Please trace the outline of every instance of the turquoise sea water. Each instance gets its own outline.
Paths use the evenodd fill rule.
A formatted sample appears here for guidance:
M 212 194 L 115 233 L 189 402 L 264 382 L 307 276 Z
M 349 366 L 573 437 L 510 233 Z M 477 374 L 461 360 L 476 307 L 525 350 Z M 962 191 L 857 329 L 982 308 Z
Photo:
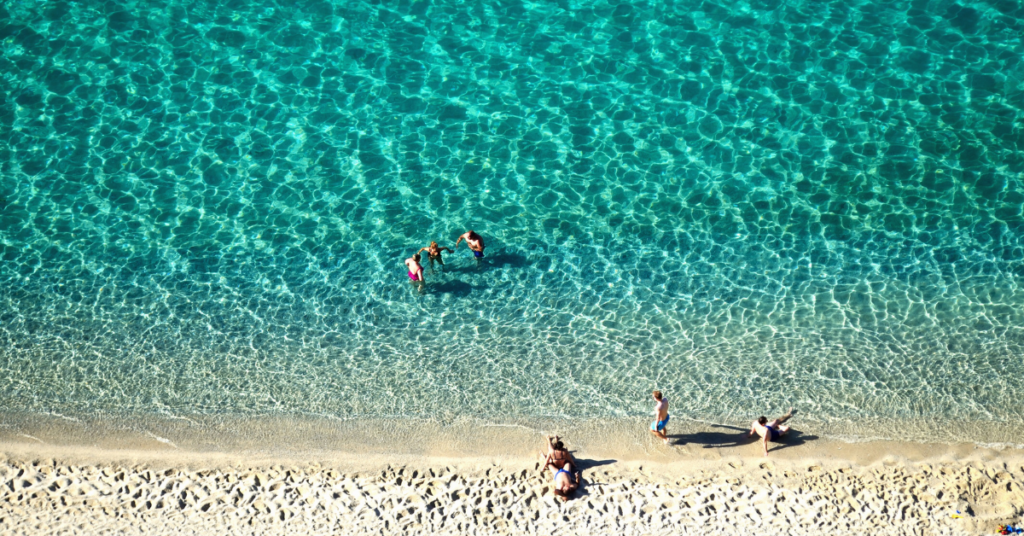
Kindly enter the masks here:
M 1024 424 L 1024 218 L 1024 10 L 1018 1 L 807 1 L 529 2 L 509 1 L 175 2 L 5 2 L 0 12 L 0 410 L 68 415 L 314 415 L 345 418 L 607 418 L 647 414 L 651 388 L 667 391 L 679 415 L 733 421 L 795 405 L 817 422 L 962 422 L 1018 429 Z M 469 227 L 486 237 L 486 257 L 478 264 L 463 245 L 420 291 L 409 283 L 402 261 L 433 239 L 448 247 Z M 868 435 L 896 435 L 899 428 L 864 431 Z

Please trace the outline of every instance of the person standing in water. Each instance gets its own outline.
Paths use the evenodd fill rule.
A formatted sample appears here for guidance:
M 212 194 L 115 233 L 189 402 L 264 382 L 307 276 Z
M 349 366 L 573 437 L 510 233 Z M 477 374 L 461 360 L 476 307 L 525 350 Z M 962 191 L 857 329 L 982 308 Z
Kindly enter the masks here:
M 421 286 L 425 281 L 422 267 L 420 263 L 420 254 L 416 252 L 413 256 L 405 260 L 405 264 L 408 269 L 408 276 L 413 283 L 419 283 Z
M 475 258 L 479 259 L 483 258 L 485 245 L 483 238 L 472 230 L 469 230 L 458 238 L 455 247 L 457 248 L 459 244 L 462 240 L 466 240 L 467 245 L 473 252 Z
M 667 446 L 670 442 L 666 432 L 667 424 L 670 417 L 668 411 L 669 406 L 667 399 L 663 395 L 660 390 L 656 390 L 651 394 L 657 403 L 654 409 L 656 420 L 651 425 L 651 432 L 660 439 L 664 441 Z
M 428 254 L 428 259 L 429 259 L 431 268 L 433 269 L 435 261 L 439 263 L 443 269 L 444 263 L 442 257 L 442 252 L 446 251 L 451 253 L 455 252 L 451 249 L 446 247 L 439 247 L 436 241 L 432 241 L 428 247 L 421 248 L 418 253 L 421 253 L 426 250 Z

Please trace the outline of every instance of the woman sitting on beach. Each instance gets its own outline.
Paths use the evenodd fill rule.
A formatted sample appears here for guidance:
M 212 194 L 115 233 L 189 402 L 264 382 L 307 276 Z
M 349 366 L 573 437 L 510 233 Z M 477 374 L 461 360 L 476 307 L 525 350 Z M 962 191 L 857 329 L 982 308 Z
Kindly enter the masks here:
M 566 449 L 558 436 L 547 436 L 546 441 L 547 451 L 541 454 L 545 459 L 545 464 L 542 468 L 542 470 L 552 467 L 555 469 L 563 469 L 566 465 L 570 466 L 566 469 L 571 471 L 575 462 L 570 452 Z
M 428 247 L 421 248 L 418 253 L 422 253 L 423 251 L 427 251 L 431 269 L 433 269 L 435 261 L 439 263 L 443 269 L 444 265 L 442 257 L 442 252 L 445 251 L 452 253 L 454 251 L 446 247 L 439 247 L 436 241 L 432 241 Z
M 579 472 L 572 473 L 575 462 L 570 452 L 566 449 L 558 436 L 548 436 L 546 439 L 548 451 L 542 454 L 545 458 L 545 463 L 541 471 L 550 467 L 554 481 L 553 494 L 564 502 L 568 500 L 570 494 L 578 488 L 580 479 Z

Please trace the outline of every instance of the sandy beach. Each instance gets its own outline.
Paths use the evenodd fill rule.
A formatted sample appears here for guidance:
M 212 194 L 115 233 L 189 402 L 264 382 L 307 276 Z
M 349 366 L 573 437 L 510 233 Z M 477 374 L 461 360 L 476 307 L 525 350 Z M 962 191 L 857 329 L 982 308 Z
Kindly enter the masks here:
M 563 504 L 551 497 L 550 477 L 540 471 L 539 461 L 528 448 L 414 453 L 413 445 L 397 443 L 391 454 L 319 450 L 304 452 L 203 452 L 184 450 L 157 441 L 121 449 L 47 444 L 42 439 L 5 436 L 0 446 L 0 527 L 4 534 L 502 534 L 988 534 L 999 524 L 1021 521 L 1024 510 L 1024 450 L 1012 447 L 986 448 L 974 445 L 882 442 L 849 443 L 823 439 L 781 444 L 765 459 L 755 444 L 708 445 L 714 431 L 694 432 L 689 440 L 668 448 L 637 433 L 620 443 L 580 447 L 567 440 L 583 470 L 583 484 L 575 499 Z M 541 438 L 523 430 L 503 434 L 540 449 Z
M 0 2 L 0 536 L 13 535 L 767 535 L 979 535 L 1024 522 L 1024 0 L 343 1 L 15 0 Z M 563 504 L 538 454 L 556 433 L 580 463 L 581 488 Z M 747 431 L 760 414 L 792 416 L 792 431 L 766 455 Z

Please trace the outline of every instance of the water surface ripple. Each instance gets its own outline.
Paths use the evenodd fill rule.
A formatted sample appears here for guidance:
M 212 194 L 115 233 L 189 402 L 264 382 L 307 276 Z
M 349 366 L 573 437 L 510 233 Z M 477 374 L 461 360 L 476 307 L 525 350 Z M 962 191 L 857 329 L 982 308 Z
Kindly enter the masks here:
M 1021 430 L 1024 339 L 1024 62 L 1024 9 L 1018 1 L 644 1 L 624 2 L 415 1 L 46 2 L 25 0 L 0 6 L 0 407 L 8 411 L 71 414 L 257 415 L 274 413 L 352 417 L 602 418 L 641 415 L 655 386 L 671 394 L 678 415 L 731 421 L 793 405 L 818 422 L 967 422 Z M 463 246 L 419 293 L 409 282 L 401 261 L 433 239 L 448 246 L 469 227 L 487 237 L 487 256 L 478 264 Z M 898 428 L 863 431 L 890 437 Z

